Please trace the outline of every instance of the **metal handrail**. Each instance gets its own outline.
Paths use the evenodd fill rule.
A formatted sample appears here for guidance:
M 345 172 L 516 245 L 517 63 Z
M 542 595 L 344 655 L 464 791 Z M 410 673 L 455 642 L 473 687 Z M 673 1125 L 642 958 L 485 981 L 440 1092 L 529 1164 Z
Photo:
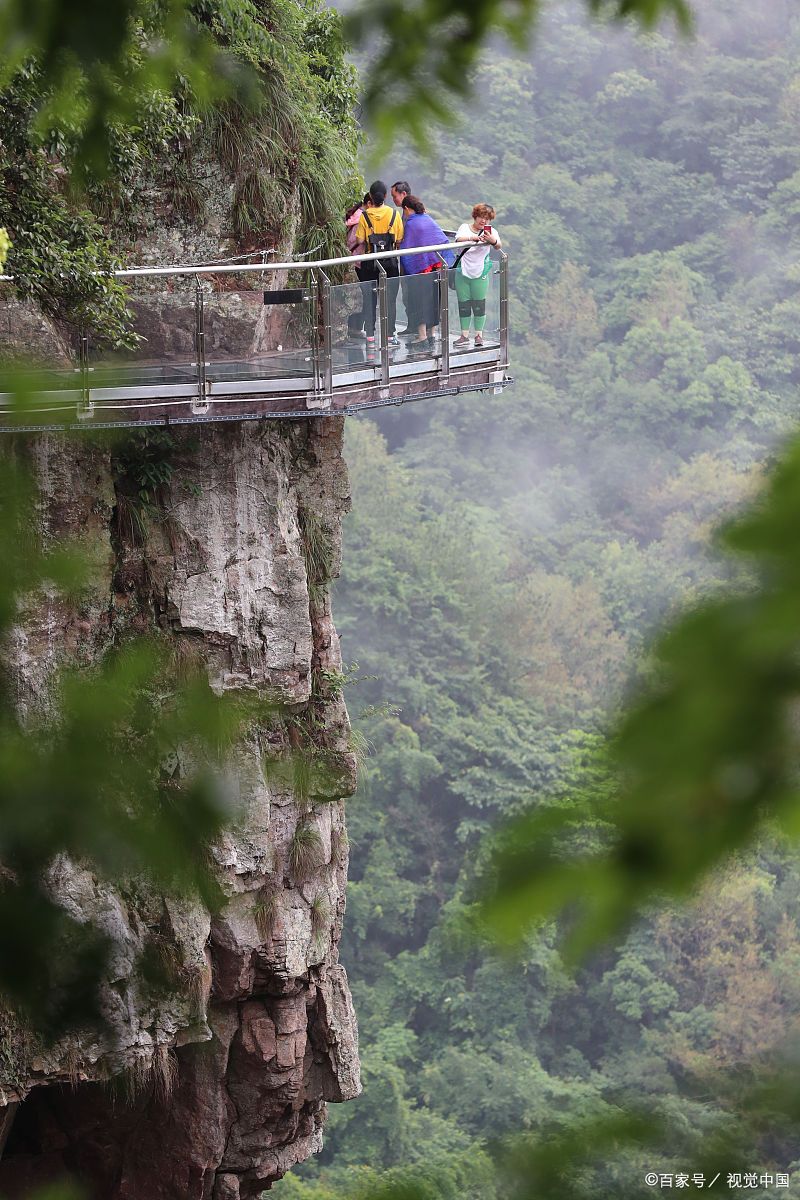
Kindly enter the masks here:
M 369 253 L 319 260 L 295 261 L 276 263 L 216 265 L 204 266 L 179 265 L 168 267 L 141 267 L 104 271 L 94 271 L 93 275 L 119 278 L 171 276 L 176 275 L 206 275 L 257 272 L 298 271 L 309 271 L 342 265 L 346 265 L 448 250 L 463 251 L 463 243 L 447 242 L 435 245 Z M 0 275 L 0 282 L 13 282 L 15 277 L 8 275 Z

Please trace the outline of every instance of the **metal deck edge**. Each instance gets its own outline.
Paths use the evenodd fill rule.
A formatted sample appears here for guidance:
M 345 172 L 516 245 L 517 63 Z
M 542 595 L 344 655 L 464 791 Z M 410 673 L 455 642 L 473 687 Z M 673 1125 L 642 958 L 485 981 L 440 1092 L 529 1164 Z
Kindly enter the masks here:
M 445 388 L 399 397 L 379 397 L 353 405 L 301 411 L 295 410 L 283 412 L 201 415 L 186 417 L 165 417 L 139 420 L 134 422 L 116 421 L 87 421 L 66 423 L 26 424 L 0 426 L 0 433 L 88 432 L 98 430 L 150 427 L 162 427 L 250 421 L 304 420 L 345 416 L 356 416 L 363 412 L 378 408 L 396 406 L 431 399 L 458 396 L 489 391 L 497 394 L 515 383 L 513 377 L 507 376 L 501 381 Z

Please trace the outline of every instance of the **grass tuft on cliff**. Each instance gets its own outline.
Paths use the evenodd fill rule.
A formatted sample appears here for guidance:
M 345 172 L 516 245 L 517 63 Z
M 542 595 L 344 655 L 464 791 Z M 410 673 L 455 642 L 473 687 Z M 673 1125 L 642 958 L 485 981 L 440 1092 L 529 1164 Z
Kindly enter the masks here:
M 308 881 L 324 863 L 322 840 L 317 826 L 310 821 L 304 820 L 297 825 L 290 841 L 288 860 L 291 873 L 298 884 Z

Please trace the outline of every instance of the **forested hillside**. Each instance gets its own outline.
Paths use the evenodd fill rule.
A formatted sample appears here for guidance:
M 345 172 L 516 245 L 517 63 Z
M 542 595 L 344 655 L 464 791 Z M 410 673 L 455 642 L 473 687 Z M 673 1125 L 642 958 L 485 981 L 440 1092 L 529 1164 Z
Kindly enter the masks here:
M 669 1126 L 662 1162 L 633 1156 L 585 1171 L 585 1196 L 653 1194 L 643 1183 L 645 1170 L 693 1171 L 699 1140 L 713 1130 L 736 1128 L 736 1096 L 714 1077 L 729 1067 L 744 1081 L 759 1077 L 800 1018 L 800 870 L 794 853 L 774 843 L 728 868 L 690 911 L 656 913 L 620 947 L 603 950 L 573 978 L 561 960 L 554 928 L 529 938 L 522 963 L 509 964 L 463 935 L 489 831 L 499 818 L 579 792 L 602 775 L 603 735 L 615 707 L 648 671 L 645 644 L 653 628 L 688 600 L 726 584 L 729 568 L 709 549 L 713 526 L 755 487 L 763 464 L 800 411 L 800 17 L 788 1 L 755 8 L 741 0 L 704 2 L 696 42 L 586 24 L 576 8 L 559 7 L 542 25 L 538 50 L 528 58 L 491 55 L 478 72 L 474 97 L 458 130 L 439 139 L 431 162 L 422 165 L 401 149 L 385 173 L 408 178 L 437 216 L 461 222 L 477 201 L 490 201 L 512 262 L 515 387 L 501 398 L 474 396 L 349 423 L 347 444 L 355 498 L 335 607 L 346 656 L 359 664 L 348 702 L 371 746 L 350 820 L 353 860 L 343 957 L 351 976 L 361 1030 L 366 1095 L 331 1116 L 324 1155 L 277 1189 L 283 1200 L 350 1199 L 382 1172 L 417 1164 L 428 1174 L 430 1199 L 508 1195 L 485 1155 L 486 1142 L 509 1131 L 547 1133 L 578 1117 L 641 1100 Z M 771 1130 L 744 1158 L 760 1173 L 800 1171 L 798 1136 Z

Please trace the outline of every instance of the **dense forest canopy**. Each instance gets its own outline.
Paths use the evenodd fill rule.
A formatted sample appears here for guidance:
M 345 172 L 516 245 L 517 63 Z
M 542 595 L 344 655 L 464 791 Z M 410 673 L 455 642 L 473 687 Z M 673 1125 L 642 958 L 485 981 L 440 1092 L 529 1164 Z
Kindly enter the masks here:
M 489 1141 L 510 1131 L 549 1134 L 640 1101 L 663 1125 L 657 1152 L 636 1151 L 586 1165 L 566 1195 L 648 1194 L 646 1170 L 693 1170 L 710 1136 L 737 1138 L 765 1196 L 800 1158 L 796 1134 L 771 1128 L 756 1145 L 740 1124 L 742 1090 L 768 1072 L 800 1013 L 797 980 L 800 879 L 795 854 L 774 838 L 720 872 L 691 909 L 653 912 L 621 946 L 600 952 L 573 977 L 564 962 L 555 925 L 529 937 L 516 966 L 465 935 L 485 855 L 483 835 L 501 819 L 612 788 L 601 751 L 614 709 L 653 669 L 644 651 L 653 629 L 693 600 L 749 581 L 710 545 L 714 525 L 754 492 L 766 461 L 797 418 L 799 116 L 800 20 L 790 5 L 704 4 L 695 41 L 586 24 L 577 5 L 550 11 L 532 56 L 491 53 L 480 63 L 459 130 L 440 136 L 430 161 L 398 149 L 384 173 L 409 179 L 437 217 L 461 222 L 476 201 L 490 201 L 512 262 L 515 388 L 504 397 L 449 401 L 348 426 L 348 447 L 355 499 L 336 610 L 345 650 L 364 675 L 349 697 L 372 745 L 360 798 L 350 807 L 353 863 L 345 947 L 361 1024 L 367 1090 L 362 1101 L 333 1113 L 323 1158 L 278 1187 L 287 1200 L 340 1200 L 417 1163 L 429 1197 L 511 1195 L 485 1157 Z M 582 827 L 578 836 L 591 843 L 603 830 Z

